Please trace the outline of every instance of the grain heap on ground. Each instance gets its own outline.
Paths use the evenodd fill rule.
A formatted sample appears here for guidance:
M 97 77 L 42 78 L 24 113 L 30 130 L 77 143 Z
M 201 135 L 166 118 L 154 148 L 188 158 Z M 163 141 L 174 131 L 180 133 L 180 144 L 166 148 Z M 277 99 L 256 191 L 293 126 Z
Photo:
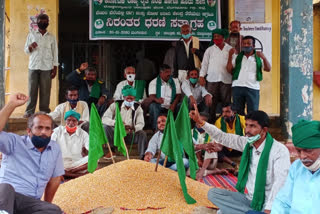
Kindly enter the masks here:
M 189 194 L 198 202 L 190 206 L 185 202 L 179 181 L 178 174 L 172 170 L 159 166 L 157 172 L 155 172 L 155 164 L 150 163 L 138 160 L 126 160 L 103 168 L 93 173 L 65 183 L 60 186 L 56 194 L 53 202 L 59 206 L 68 214 L 78 214 L 101 206 L 114 208 L 114 213 L 172 213 L 191 213 L 194 208 L 198 206 L 213 206 L 211 202 L 207 199 L 207 193 L 210 187 L 206 185 L 186 177 L 186 182 Z M 122 211 L 120 207 L 135 209 L 150 207 L 158 208 L 165 207 L 164 209 L 160 210 L 130 211 Z

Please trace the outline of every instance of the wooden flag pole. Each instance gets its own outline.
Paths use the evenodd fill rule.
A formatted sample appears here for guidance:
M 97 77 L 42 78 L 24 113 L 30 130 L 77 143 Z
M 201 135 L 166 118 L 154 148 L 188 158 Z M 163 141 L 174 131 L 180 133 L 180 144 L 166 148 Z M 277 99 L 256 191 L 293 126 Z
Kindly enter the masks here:
M 164 162 L 163 167 L 166 167 L 166 163 L 167 163 L 168 156 L 166 154 Z
M 114 165 L 115 162 L 111 148 L 108 142 L 105 144 L 107 144 L 109 151 L 111 155 L 111 158 Z
M 159 149 L 158 154 L 156 165 L 155 170 L 157 173 L 157 170 L 160 158 L 161 154 L 161 149 L 160 151 Z
M 126 149 L 127 159 L 128 161 L 129 159 L 129 155 L 128 150 L 126 146 L 126 144 L 124 140 L 124 138 L 122 139 L 125 149 Z

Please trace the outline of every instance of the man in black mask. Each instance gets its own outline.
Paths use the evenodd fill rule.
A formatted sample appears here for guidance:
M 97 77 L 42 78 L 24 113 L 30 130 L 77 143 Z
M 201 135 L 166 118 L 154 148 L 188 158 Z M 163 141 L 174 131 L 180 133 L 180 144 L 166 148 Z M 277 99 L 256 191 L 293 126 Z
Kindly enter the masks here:
M 241 25 L 240 21 L 236 20 L 235 20 L 230 23 L 230 33 L 228 39 L 225 41 L 234 48 L 236 49 L 236 53 L 238 54 L 241 50 L 241 43 L 243 36 L 240 35 Z
M 59 120 L 59 125 L 60 125 L 64 126 L 65 124 L 64 116 L 66 112 L 70 111 L 68 110 L 73 110 L 77 112 L 81 115 L 78 125 L 83 129 L 88 132 L 89 114 L 89 109 L 87 103 L 79 100 L 79 91 L 77 87 L 73 86 L 72 86 L 67 89 L 66 94 L 65 96 L 67 101 L 58 105 L 53 112 L 49 113 L 49 114 L 53 119 L 54 121 Z
M 27 136 L 22 136 L 12 133 L 8 133 L 3 131 L 5 125 L 7 121 L 14 109 L 25 104 L 29 98 L 23 94 L 18 93 L 10 96 L 8 102 L 0 111 L 0 151 L 3 155 L 0 171 L 0 210 L 4 210 L 8 213 L 27 214 L 35 213 L 52 214 L 60 214 L 63 212 L 55 205 L 51 204 L 61 181 L 61 177 L 64 173 L 62 154 L 59 146 L 55 141 L 51 141 L 53 122 L 52 118 L 43 112 L 39 112 L 29 117 L 28 121 Z M 40 201 L 43 195 L 44 201 Z
M 245 123 L 245 117 L 241 115 L 239 115 L 235 112 L 231 103 L 224 103 L 222 107 L 222 115 L 216 120 L 215 125 L 215 126 L 223 131 L 223 132 L 228 133 L 236 134 L 242 136 L 244 136 Z M 219 161 L 222 161 L 227 163 L 231 165 L 232 167 L 237 168 L 237 167 L 236 163 L 231 160 L 230 157 L 234 157 L 241 156 L 242 153 L 236 150 L 230 149 L 232 148 L 223 147 L 223 148 L 218 154 Z
M 29 56 L 29 72 L 28 79 L 29 83 L 28 87 L 29 95 L 29 99 L 27 103 L 27 107 L 24 116 L 26 118 L 31 116 L 35 111 L 36 106 L 37 102 L 38 94 L 39 92 L 39 110 L 48 113 L 50 112 L 49 106 L 50 100 L 51 84 L 51 80 L 56 76 L 58 63 L 58 49 L 56 40 L 55 36 L 47 31 L 47 28 L 49 24 L 49 19 L 48 15 L 44 14 L 40 14 L 37 18 L 38 30 L 34 31 L 31 31 L 28 35 L 24 50 Z

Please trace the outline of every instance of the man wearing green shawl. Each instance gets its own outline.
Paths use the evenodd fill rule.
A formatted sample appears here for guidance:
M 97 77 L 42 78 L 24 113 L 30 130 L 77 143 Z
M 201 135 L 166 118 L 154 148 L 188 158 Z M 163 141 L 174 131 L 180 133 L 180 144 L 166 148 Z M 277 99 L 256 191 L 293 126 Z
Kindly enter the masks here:
M 270 213 L 273 201 L 277 193 L 284 183 L 290 166 L 290 157 L 288 149 L 282 144 L 278 142 L 268 133 L 269 119 L 268 115 L 262 111 L 256 111 L 249 113 L 246 117 L 246 123 L 245 136 L 241 136 L 233 134 L 226 133 L 222 131 L 215 126 L 205 122 L 201 118 L 195 105 L 195 110 L 190 112 L 190 117 L 206 131 L 211 136 L 221 144 L 230 148 L 243 152 L 240 164 L 238 179 L 236 189 L 240 192 L 232 192 L 227 190 L 214 188 L 210 189 L 208 193 L 208 199 L 220 208 L 220 213 L 227 214 L 242 214 L 250 210 L 261 211 L 266 213 Z M 249 194 L 244 194 L 246 189 Z
M 232 75 L 232 91 L 233 101 L 236 109 L 239 114 L 244 115 L 245 113 L 245 105 L 247 105 L 247 113 L 258 110 L 259 109 L 260 87 L 259 83 L 262 79 L 262 70 L 269 71 L 271 70 L 271 66 L 267 59 L 262 52 L 255 51 L 255 38 L 251 36 L 246 36 L 242 38 L 242 43 L 241 52 L 237 55 L 235 54 L 236 50 L 234 48 L 229 51 L 229 54 L 227 68 L 228 72 Z
M 124 139 L 126 144 L 130 145 L 132 143 L 137 143 L 138 147 L 139 155 L 140 159 L 143 159 L 144 154 L 147 144 L 147 136 L 143 129 L 145 124 L 143 111 L 140 104 L 135 101 L 136 91 L 131 85 L 127 85 L 122 88 L 122 94 L 125 100 L 121 101 L 117 101 L 111 104 L 107 110 L 102 117 L 102 122 L 105 126 L 106 135 L 111 146 L 114 150 L 114 144 L 113 146 L 114 138 L 114 128 L 116 123 L 115 119 L 116 115 L 116 103 L 118 104 L 122 120 L 126 130 L 127 134 Z M 112 154 L 108 153 L 105 157 L 110 158 Z
M 151 103 L 149 106 L 149 112 L 151 121 L 152 129 L 155 130 L 157 129 L 157 119 L 160 113 L 165 113 L 169 109 L 173 112 L 175 112 L 178 103 L 179 103 L 181 95 L 181 89 L 179 81 L 171 76 L 171 69 L 168 65 L 164 64 L 160 66 L 160 72 L 157 78 L 152 80 L 149 85 L 149 97 L 147 103 Z
M 301 120 L 292 127 L 292 141 L 298 153 L 299 159 L 297 160 L 291 165 L 287 179 L 284 185 L 278 193 L 273 204 L 271 213 L 277 214 L 294 213 L 305 213 L 312 214 L 319 213 L 320 207 L 320 200 L 319 196 L 320 188 L 320 135 L 320 121 L 311 121 Z
M 233 49 L 229 44 L 225 43 L 225 40 L 228 36 L 228 31 L 225 29 L 215 29 L 212 33 L 212 37 L 211 45 L 205 52 L 202 63 L 201 67 L 199 80 L 199 84 L 206 87 L 207 91 L 212 95 L 212 104 L 210 108 L 210 116 L 209 121 L 214 122 L 216 119 L 216 107 L 219 102 L 224 103 L 231 102 L 231 88 L 232 78 L 229 72 L 228 74 L 226 67 L 228 59 L 228 54 L 230 49 Z

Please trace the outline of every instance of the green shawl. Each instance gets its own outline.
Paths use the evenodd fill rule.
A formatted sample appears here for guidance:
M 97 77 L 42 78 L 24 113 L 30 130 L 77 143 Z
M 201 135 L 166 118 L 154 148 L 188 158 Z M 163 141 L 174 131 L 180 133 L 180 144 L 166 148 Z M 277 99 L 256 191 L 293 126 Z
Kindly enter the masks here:
M 193 130 L 193 137 L 197 142 L 198 138 L 198 132 L 195 127 Z M 205 135 L 205 141 L 204 142 L 205 144 L 209 142 L 209 136 L 207 132 Z
M 134 87 L 136 91 L 136 95 L 135 100 L 138 101 L 142 99 L 143 98 L 146 82 L 143 80 L 135 80 L 135 85 Z
M 100 97 L 101 88 L 99 87 L 101 87 L 99 83 L 98 84 L 98 80 L 96 80 L 93 85 L 91 89 L 90 96 L 91 97 L 99 99 Z
M 244 54 L 243 50 L 236 58 L 236 64 L 234 70 L 233 68 L 232 76 L 232 80 L 236 80 L 238 79 L 241 68 L 242 61 Z M 262 68 L 262 63 L 261 59 L 257 56 L 256 51 L 254 51 L 254 56 L 256 60 L 256 79 L 257 81 L 261 81 L 263 79 Z
M 235 134 L 242 136 L 243 136 L 243 130 L 241 126 L 240 119 L 238 114 L 235 114 Z M 221 130 L 226 133 L 227 133 L 227 126 L 222 116 L 220 121 L 221 123 Z
M 176 88 L 174 80 L 173 80 L 171 76 L 169 80 L 168 81 L 168 82 L 170 85 L 172 89 L 171 100 L 171 102 L 172 104 L 176 96 Z M 158 74 L 156 85 L 156 97 L 159 98 L 161 97 L 161 86 L 162 84 L 160 76 Z
M 257 211 L 261 211 L 263 207 L 265 200 L 265 189 L 267 172 L 269 156 L 272 145 L 274 141 L 271 135 L 267 133 L 265 144 L 265 146 L 262 152 L 257 168 L 256 178 L 254 190 L 253 199 L 250 205 L 251 208 Z M 241 160 L 240 165 L 238 177 L 238 181 L 236 185 L 236 189 L 243 194 L 244 192 L 248 178 L 252 153 L 253 146 L 251 144 L 247 143 L 244 149 Z

